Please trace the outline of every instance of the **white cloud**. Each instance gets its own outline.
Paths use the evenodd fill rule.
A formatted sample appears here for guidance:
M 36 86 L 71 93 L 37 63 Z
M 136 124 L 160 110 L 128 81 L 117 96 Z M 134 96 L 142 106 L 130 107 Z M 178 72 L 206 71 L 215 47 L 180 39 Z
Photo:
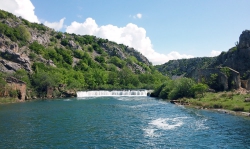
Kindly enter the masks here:
M 141 19 L 142 18 L 142 14 L 138 13 L 136 16 L 137 18 Z
M 143 28 L 131 23 L 128 24 L 124 27 L 119 27 L 112 25 L 110 25 L 98 26 L 94 19 L 90 18 L 87 18 L 85 22 L 81 23 L 77 22 L 72 22 L 71 25 L 66 28 L 66 32 L 70 33 L 74 33 L 84 35 L 93 35 L 113 41 L 127 45 L 134 48 L 144 55 L 145 56 L 154 64 L 162 64 L 173 59 L 190 58 L 194 56 L 190 55 L 181 54 L 177 52 L 173 51 L 166 55 L 158 53 L 154 50 L 150 38 L 146 36 L 146 30 Z
M 130 15 L 129 17 L 136 19 L 141 19 L 142 18 L 142 14 L 140 13 L 139 13 L 135 15 Z
M 62 29 L 63 28 L 64 20 L 67 18 L 63 18 L 58 22 L 53 22 L 51 23 L 47 21 L 44 22 L 44 26 L 45 25 L 58 31 Z
M 210 54 L 211 57 L 214 57 L 220 55 L 222 51 L 220 51 L 212 50 Z
M 34 10 L 35 8 L 30 0 L 0 0 L 0 9 L 10 12 L 18 16 L 20 16 L 24 18 L 25 19 L 29 20 L 31 22 L 35 22 L 39 23 L 38 17 L 35 14 Z

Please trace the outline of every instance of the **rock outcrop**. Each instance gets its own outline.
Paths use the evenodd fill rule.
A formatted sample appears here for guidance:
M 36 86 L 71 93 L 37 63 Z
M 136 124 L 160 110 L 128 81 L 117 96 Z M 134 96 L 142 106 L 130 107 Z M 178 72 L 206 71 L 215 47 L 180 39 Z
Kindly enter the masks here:
M 200 83 L 204 83 L 208 84 L 211 88 L 216 90 L 218 91 L 222 91 L 234 89 L 239 89 L 241 86 L 240 73 L 232 69 L 227 67 L 226 70 L 228 71 L 223 71 L 224 68 L 220 68 L 202 69 L 196 69 L 194 70 L 190 73 L 185 76 L 191 78 L 192 78 L 198 82 Z
M 239 44 L 237 46 L 238 49 L 245 49 L 250 47 L 250 30 L 246 30 L 244 31 L 243 31 L 239 38 Z
M 244 30 L 246 31 L 243 31 L 239 38 L 239 44 L 235 47 L 231 48 L 228 52 L 222 52 L 218 57 L 216 61 L 211 67 L 221 66 L 224 67 L 229 67 L 237 71 L 241 74 L 242 77 L 245 76 L 247 77 L 243 79 L 248 79 L 250 76 L 249 72 L 246 71 L 250 70 L 250 31 L 248 30 Z
M 40 44 L 46 45 L 46 44 L 50 43 L 50 35 L 46 33 L 39 33 L 39 31 L 37 30 L 32 30 L 31 33 L 31 43 L 35 41 L 36 41 Z
M 18 99 L 21 101 L 25 101 L 26 95 L 26 83 L 13 77 L 8 77 L 6 80 L 8 88 L 12 90 L 16 90 L 18 93 Z
M 28 56 L 24 54 L 20 54 L 19 48 L 17 44 L 15 43 L 10 43 L 10 41 L 1 34 L 0 37 L 0 71 L 10 73 L 15 71 L 19 69 L 24 69 L 29 72 L 32 72 L 30 59 L 29 58 Z
M 79 49 L 77 50 L 82 50 L 81 46 L 77 45 L 73 40 L 70 40 L 68 44 L 69 44 L 70 47 L 76 50 Z

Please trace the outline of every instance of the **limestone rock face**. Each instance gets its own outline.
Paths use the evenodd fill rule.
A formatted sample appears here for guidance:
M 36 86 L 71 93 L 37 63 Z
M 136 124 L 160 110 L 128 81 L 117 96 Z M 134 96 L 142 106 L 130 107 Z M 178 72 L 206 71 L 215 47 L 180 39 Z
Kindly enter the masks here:
M 220 66 L 225 67 L 229 67 L 239 72 L 242 76 L 249 70 L 250 66 L 250 31 L 248 30 L 244 30 L 246 31 L 243 31 L 239 38 L 239 43 L 237 46 L 237 47 L 232 48 L 227 52 L 221 53 L 218 57 L 216 61 L 212 66 L 213 67 Z
M 34 31 L 31 31 L 31 42 L 37 41 L 38 43 L 44 45 L 50 43 L 50 35 L 45 33 L 45 34 L 40 33 L 36 30 L 32 30 Z
M 125 48 L 126 52 L 131 53 L 129 54 L 134 56 L 140 61 L 147 65 L 150 65 L 150 63 L 148 59 L 139 52 L 134 49 L 135 48 L 126 47 L 126 50 Z
M 81 47 L 78 45 L 72 40 L 69 41 L 69 46 L 76 50 L 77 49 L 81 50 Z
M 6 80 L 8 86 L 13 90 L 17 90 L 18 92 L 18 99 L 21 101 L 25 101 L 26 95 L 26 83 L 13 77 L 8 77 Z
M 29 72 L 32 72 L 31 65 L 29 58 L 25 55 L 22 55 L 18 53 L 15 53 L 13 50 L 9 49 L 5 49 L 7 50 L 3 50 L 1 53 L 2 56 L 5 57 L 6 60 L 0 60 L 0 64 L 1 62 L 7 69 L 16 71 L 17 70 L 22 68 Z
M 24 69 L 29 72 L 32 72 L 30 59 L 29 58 L 27 55 L 19 53 L 19 49 L 18 44 L 14 43 L 12 43 L 6 38 L 1 33 L 0 38 L 0 57 L 3 57 L 1 58 L 0 59 L 0 71 L 5 72 L 11 73 L 19 69 Z
M 216 90 L 219 91 L 223 91 L 233 89 L 239 89 L 241 86 L 240 73 L 230 68 L 226 68 L 228 69 L 228 74 L 224 74 L 226 73 L 221 70 L 223 68 L 212 68 L 210 69 L 196 69 L 194 70 L 190 73 L 185 76 L 191 78 L 192 78 L 198 82 L 205 82 L 210 85 L 211 88 Z M 217 77 L 215 77 L 213 79 L 213 75 Z
M 11 73 L 16 71 L 22 68 L 23 67 L 19 64 L 14 62 L 4 60 L 0 60 L 0 70 L 4 72 L 8 72 Z
M 39 57 L 37 59 L 38 61 L 53 67 L 57 67 L 56 66 L 52 60 L 48 60 L 44 59 L 40 54 Z
M 134 56 L 139 61 L 147 65 L 148 67 L 150 64 L 150 63 L 147 58 L 133 48 L 127 47 L 129 46 L 124 46 L 123 48 L 117 47 L 106 43 L 102 43 L 101 46 L 108 54 L 112 56 L 116 56 L 120 58 L 121 59 L 125 60 L 130 56 Z M 133 64 L 129 64 L 130 69 L 135 72 L 137 71 L 138 72 L 143 73 L 145 72 L 144 68 L 139 65 L 135 63 L 131 63 Z
M 18 51 L 18 44 L 12 44 L 11 46 L 10 44 L 10 49 L 15 53 L 19 52 Z
M 248 48 L 250 47 L 250 30 L 246 30 L 244 31 L 243 31 L 239 38 L 239 42 L 238 47 L 239 49 Z

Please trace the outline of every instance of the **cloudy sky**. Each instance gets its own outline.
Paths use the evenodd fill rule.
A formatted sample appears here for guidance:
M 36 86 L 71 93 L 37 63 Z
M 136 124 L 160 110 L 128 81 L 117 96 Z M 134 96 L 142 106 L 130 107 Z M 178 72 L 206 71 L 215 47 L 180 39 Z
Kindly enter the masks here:
M 0 0 L 0 9 L 8 11 L 24 18 L 32 22 L 42 23 L 58 31 L 73 33 L 83 35 L 88 34 L 107 39 L 133 47 L 144 55 L 154 64 L 162 64 L 170 60 L 175 59 L 218 55 L 221 51 L 225 51 L 234 46 L 242 31 L 246 29 L 250 29 L 250 21 L 249 17 L 250 11 L 249 6 L 250 0 L 207 0 L 203 1 L 199 0 L 158 0 L 154 1 L 150 0 L 62 0 Z

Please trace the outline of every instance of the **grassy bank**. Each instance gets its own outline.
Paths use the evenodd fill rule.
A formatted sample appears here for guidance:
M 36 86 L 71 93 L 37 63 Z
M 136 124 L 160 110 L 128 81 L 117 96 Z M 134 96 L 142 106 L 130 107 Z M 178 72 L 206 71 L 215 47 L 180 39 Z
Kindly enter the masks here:
M 217 93 L 205 93 L 204 97 L 190 98 L 182 98 L 181 101 L 183 102 L 187 102 L 191 105 L 209 109 L 224 109 L 233 111 L 237 111 L 250 112 L 250 102 L 244 102 L 245 98 L 249 98 L 250 96 L 250 94 L 241 94 L 233 92 L 221 92 Z
M 14 103 L 19 102 L 19 100 L 15 98 L 8 97 L 4 98 L 5 97 L 0 97 L 0 104 Z

